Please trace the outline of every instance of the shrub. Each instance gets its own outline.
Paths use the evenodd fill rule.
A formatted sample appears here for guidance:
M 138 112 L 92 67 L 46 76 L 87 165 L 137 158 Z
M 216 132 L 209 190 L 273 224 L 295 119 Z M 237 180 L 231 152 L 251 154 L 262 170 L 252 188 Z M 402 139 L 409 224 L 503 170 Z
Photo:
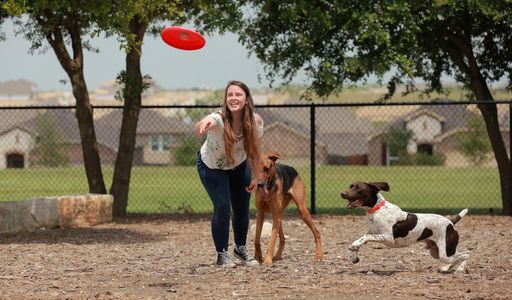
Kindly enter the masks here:
M 489 138 L 486 132 L 485 124 L 482 118 L 475 115 L 471 117 L 467 120 L 467 132 L 460 132 L 456 135 L 457 139 L 457 148 L 474 166 L 480 166 L 489 160 L 489 154 L 492 150 Z
M 444 164 L 445 160 L 444 155 L 440 153 L 436 153 L 432 155 L 430 155 L 423 153 L 416 153 L 412 154 L 406 153 L 400 155 L 398 161 L 394 164 L 399 165 L 407 165 L 430 166 L 440 166 Z
M 175 158 L 176 165 L 185 166 L 190 166 L 196 163 L 195 153 L 199 150 L 201 145 L 201 141 L 195 138 L 186 138 L 180 146 L 176 149 L 174 154 Z

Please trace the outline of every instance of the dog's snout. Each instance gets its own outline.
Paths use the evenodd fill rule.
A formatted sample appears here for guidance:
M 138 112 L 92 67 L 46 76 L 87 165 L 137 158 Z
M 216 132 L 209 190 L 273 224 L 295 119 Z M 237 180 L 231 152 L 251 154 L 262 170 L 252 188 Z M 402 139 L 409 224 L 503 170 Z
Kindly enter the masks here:
M 346 195 L 346 192 L 341 192 L 340 195 L 342 197 L 346 197 L 347 193 Z

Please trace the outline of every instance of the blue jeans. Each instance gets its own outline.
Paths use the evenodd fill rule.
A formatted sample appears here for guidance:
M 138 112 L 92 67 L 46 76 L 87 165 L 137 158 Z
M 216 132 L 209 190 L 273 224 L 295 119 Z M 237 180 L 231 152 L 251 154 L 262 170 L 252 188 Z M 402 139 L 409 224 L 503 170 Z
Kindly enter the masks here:
M 206 166 L 197 152 L 196 159 L 198 172 L 200 179 L 212 202 L 214 209 L 211 224 L 211 230 L 216 250 L 220 252 L 228 249 L 229 239 L 229 228 L 231 209 L 233 210 L 233 217 L 232 224 L 235 244 L 238 246 L 246 245 L 249 222 L 249 214 L 250 194 L 245 189 L 250 183 L 252 176 L 250 165 L 245 161 L 240 165 L 233 169 L 228 170 L 212 169 Z

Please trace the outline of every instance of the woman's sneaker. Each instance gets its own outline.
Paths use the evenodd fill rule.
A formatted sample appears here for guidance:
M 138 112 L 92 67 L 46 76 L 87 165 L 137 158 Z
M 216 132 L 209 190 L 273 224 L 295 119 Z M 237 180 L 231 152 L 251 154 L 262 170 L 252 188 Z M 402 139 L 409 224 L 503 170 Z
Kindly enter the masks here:
M 222 267 L 234 267 L 236 266 L 234 262 L 231 260 L 227 251 L 228 250 L 223 250 L 222 252 L 218 252 L 217 260 L 216 265 Z
M 246 246 L 244 245 L 242 246 L 235 246 L 234 249 L 233 253 L 236 258 L 240 259 L 240 261 L 247 266 L 258 266 L 259 262 L 254 259 L 249 253 Z

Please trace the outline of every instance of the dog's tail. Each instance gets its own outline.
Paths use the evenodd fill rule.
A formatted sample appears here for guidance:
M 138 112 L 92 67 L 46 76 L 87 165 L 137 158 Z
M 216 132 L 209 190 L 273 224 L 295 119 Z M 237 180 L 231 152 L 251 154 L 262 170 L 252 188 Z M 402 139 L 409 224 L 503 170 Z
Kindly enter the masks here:
M 468 209 L 466 208 L 465 208 L 458 214 L 454 216 L 449 217 L 450 220 L 454 225 L 468 213 Z

